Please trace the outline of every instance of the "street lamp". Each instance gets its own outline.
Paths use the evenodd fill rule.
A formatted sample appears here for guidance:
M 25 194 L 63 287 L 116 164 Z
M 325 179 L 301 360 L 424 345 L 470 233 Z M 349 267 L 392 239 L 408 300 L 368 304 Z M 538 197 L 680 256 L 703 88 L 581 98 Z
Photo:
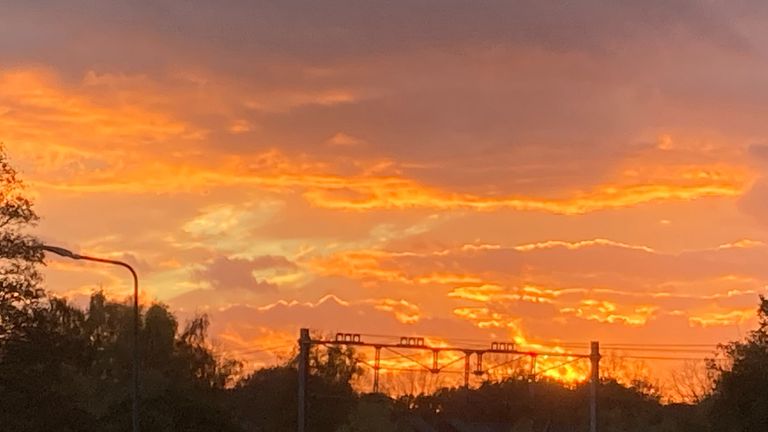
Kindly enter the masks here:
M 134 283 L 133 302 L 133 350 L 132 373 L 132 418 L 133 432 L 139 432 L 139 357 L 138 352 L 140 320 L 138 294 L 139 296 L 138 277 L 136 271 L 127 263 L 120 261 L 81 255 L 60 247 L 46 245 L 42 245 L 41 249 L 69 259 L 90 261 L 120 266 L 129 270 L 133 278 Z

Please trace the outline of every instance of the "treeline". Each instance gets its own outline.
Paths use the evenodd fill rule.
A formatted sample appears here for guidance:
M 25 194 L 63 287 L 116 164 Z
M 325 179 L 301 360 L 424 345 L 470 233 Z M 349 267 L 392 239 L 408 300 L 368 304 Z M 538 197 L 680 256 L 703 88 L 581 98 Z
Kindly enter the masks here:
M 107 301 L 101 293 L 93 295 L 87 310 L 81 310 L 59 299 L 52 298 L 38 302 L 22 329 L 4 336 L 0 347 L 0 431 L 129 431 L 131 426 L 132 306 Z M 206 339 L 208 320 L 200 316 L 180 329 L 175 317 L 163 305 L 153 305 L 143 313 L 140 332 L 141 424 L 143 431 L 287 431 L 296 429 L 297 372 L 291 363 L 240 377 L 241 369 L 239 362 L 217 358 Z M 311 430 L 333 430 L 320 425 L 339 425 L 345 420 L 355 403 L 357 396 L 349 383 L 355 373 L 352 354 L 333 349 L 329 352 L 313 352 L 313 375 L 309 385 L 318 398 L 310 402 L 319 408 L 310 416 Z
M 24 315 L 26 320 L 0 338 L 0 431 L 129 431 L 131 422 L 132 306 L 108 301 L 101 293 L 95 293 L 84 311 L 57 298 L 40 297 Z M 392 397 L 355 392 L 352 383 L 362 373 L 355 351 L 340 348 L 316 349 L 311 352 L 309 388 L 308 430 L 315 432 L 371 432 L 472 430 L 548 432 L 588 430 L 588 386 L 569 388 L 556 382 L 519 379 L 483 383 L 478 389 L 446 388 L 427 394 Z M 297 430 L 297 374 L 295 361 L 245 374 L 238 362 L 216 356 L 207 339 L 208 320 L 201 316 L 182 326 L 165 306 L 155 304 L 143 311 L 140 331 L 141 357 L 141 423 L 143 431 L 239 431 L 283 432 Z M 697 405 L 662 404 L 656 393 L 644 391 L 643 386 L 625 386 L 606 379 L 599 388 L 600 431 L 672 432 L 677 431 L 766 431 L 768 420 L 768 301 L 763 300 L 759 312 L 761 326 L 744 341 L 722 347 L 730 362 L 727 367 L 711 365 L 720 368 L 712 392 Z
M 108 301 L 101 293 L 95 293 L 85 311 L 56 298 L 41 298 L 29 312 L 26 322 L 4 337 L 0 346 L 0 431 L 129 431 L 131 423 L 132 306 Z M 140 331 L 141 409 L 142 431 L 250 431 L 281 432 L 297 430 L 297 373 L 294 361 L 244 375 L 239 363 L 216 356 L 206 338 L 208 321 L 202 316 L 181 327 L 172 313 L 163 305 L 154 305 L 143 311 Z M 356 393 L 351 384 L 361 372 L 354 350 L 335 348 L 312 350 L 308 391 L 308 430 L 315 432 L 371 432 L 445 430 L 453 424 L 510 426 L 519 431 L 583 431 L 588 425 L 588 387 L 569 389 L 555 382 L 531 382 L 521 379 L 485 383 L 477 389 L 447 388 L 428 395 L 412 395 L 393 399 L 385 396 Z M 706 431 L 707 418 L 703 410 L 689 406 L 661 405 L 655 396 L 612 382 L 603 382 L 600 391 L 600 418 L 605 431 Z

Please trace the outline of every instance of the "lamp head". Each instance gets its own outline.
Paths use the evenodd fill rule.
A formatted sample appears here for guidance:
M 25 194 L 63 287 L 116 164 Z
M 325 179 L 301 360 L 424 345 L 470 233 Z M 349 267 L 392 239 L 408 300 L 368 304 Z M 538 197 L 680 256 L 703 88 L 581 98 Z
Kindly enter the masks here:
M 58 255 L 64 257 L 72 259 L 80 259 L 81 256 L 67 249 L 55 246 L 46 245 L 42 245 L 41 248 L 45 251 L 53 253 Z

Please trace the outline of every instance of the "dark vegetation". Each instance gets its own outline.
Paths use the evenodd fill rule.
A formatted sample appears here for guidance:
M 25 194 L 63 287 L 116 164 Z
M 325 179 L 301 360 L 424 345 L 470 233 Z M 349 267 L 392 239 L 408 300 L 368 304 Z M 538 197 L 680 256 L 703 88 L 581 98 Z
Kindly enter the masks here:
M 26 231 L 38 218 L 0 148 L 0 430 L 16 432 L 49 431 L 130 431 L 131 305 L 109 301 L 100 293 L 95 293 L 85 311 L 41 291 L 38 269 L 43 263 L 37 240 Z M 309 432 L 474 431 L 587 431 L 588 387 L 567 388 L 555 382 L 529 382 L 519 379 L 486 383 L 476 389 L 448 388 L 426 395 L 397 397 L 357 393 L 350 384 L 360 371 L 353 351 L 339 348 L 312 352 L 309 385 Z M 165 306 L 156 304 L 142 311 L 141 341 L 142 399 L 142 431 L 245 431 L 285 432 L 296 430 L 297 372 L 293 362 L 243 375 L 240 363 L 218 357 L 207 340 L 208 320 L 201 316 L 182 326 Z M 660 404 L 658 396 L 640 386 L 629 387 L 607 380 L 600 384 L 600 431 L 672 432 L 677 431 L 714 431 L 721 432 L 768 431 L 768 301 L 762 298 L 758 312 L 760 327 L 743 340 L 721 346 L 722 360 L 708 365 L 716 377 L 711 390 L 696 405 Z

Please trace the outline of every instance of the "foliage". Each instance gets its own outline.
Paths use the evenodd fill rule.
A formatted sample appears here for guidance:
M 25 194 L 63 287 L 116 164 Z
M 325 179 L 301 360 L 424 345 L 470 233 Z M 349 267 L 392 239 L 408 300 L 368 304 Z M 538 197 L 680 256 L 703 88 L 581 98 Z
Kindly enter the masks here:
M 29 199 L 24 194 L 24 188 L 15 171 L 8 161 L 4 148 L 0 144 L 0 342 L 21 331 L 30 321 L 32 310 L 43 295 L 43 290 L 39 287 L 40 279 L 36 266 L 41 263 L 43 257 L 37 240 L 25 231 L 37 222 L 38 218 Z
M 519 378 L 496 382 L 486 382 L 476 389 L 443 389 L 430 395 L 410 396 L 401 397 L 396 403 L 399 407 L 398 419 L 415 416 L 438 429 L 447 424 L 477 425 L 477 430 L 571 431 L 588 429 L 589 385 L 582 385 L 576 388 L 567 388 L 554 381 L 542 381 L 532 382 Z M 673 432 L 704 431 L 697 408 L 685 405 L 662 405 L 653 393 L 648 393 L 645 385 L 625 386 L 609 379 L 600 383 L 598 394 L 599 417 L 599 430 L 631 432 Z
M 307 384 L 307 430 L 322 432 L 333 432 L 346 422 L 356 404 L 357 396 L 351 385 L 352 380 L 361 373 L 354 350 L 335 347 L 324 349 L 315 346 L 310 353 L 310 373 Z M 298 375 L 295 358 L 284 365 L 258 370 L 241 381 L 232 392 L 231 399 L 237 415 L 246 429 L 267 432 L 279 432 L 295 430 L 297 426 L 298 387 Z
M 23 338 L 8 340 L 6 352 L 0 364 L 0 389 L 5 401 L 0 409 L 0 423 L 15 431 L 125 431 L 130 425 L 130 387 L 132 356 L 132 306 L 106 301 L 102 293 L 92 295 L 89 308 L 84 312 L 55 297 L 34 312 L 33 325 L 28 327 Z M 222 406 L 226 385 L 231 379 L 236 368 L 234 363 L 219 361 L 206 345 L 207 320 L 203 317 L 195 319 L 179 333 L 176 318 L 162 305 L 153 305 L 145 312 L 141 331 L 141 409 L 142 431 L 235 431 L 240 430 Z
M 392 400 L 381 394 L 371 394 L 369 395 L 361 395 L 358 399 L 353 410 L 350 414 L 347 424 L 343 425 L 337 432 L 396 432 L 402 430 L 402 427 L 398 428 L 397 417 L 394 410 L 395 406 Z
M 710 420 L 715 430 L 726 432 L 733 431 L 763 431 L 768 430 L 768 362 L 768 300 L 761 295 L 761 302 L 757 312 L 759 324 L 758 329 L 752 331 L 745 340 L 721 345 L 721 351 L 726 361 L 711 361 L 710 366 L 717 374 L 714 391 L 711 399 Z

